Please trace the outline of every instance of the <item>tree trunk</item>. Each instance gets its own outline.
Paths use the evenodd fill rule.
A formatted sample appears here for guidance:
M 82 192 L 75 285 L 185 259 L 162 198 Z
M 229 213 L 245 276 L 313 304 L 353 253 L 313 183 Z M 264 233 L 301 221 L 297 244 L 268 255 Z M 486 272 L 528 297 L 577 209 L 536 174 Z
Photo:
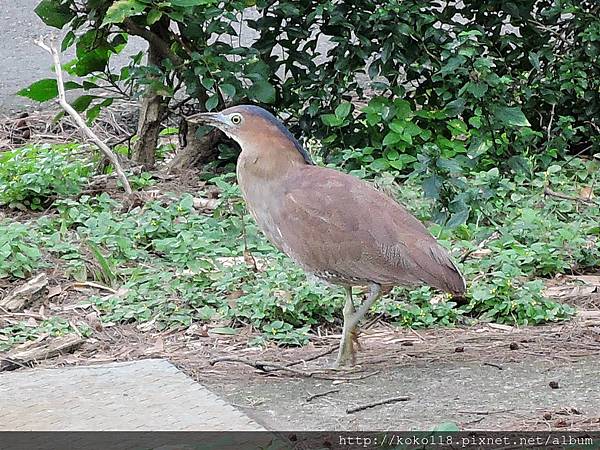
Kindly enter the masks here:
M 146 169 L 154 168 L 155 163 L 155 156 L 160 130 L 161 132 L 161 119 L 164 118 L 167 108 L 167 103 L 163 97 L 156 94 L 150 87 L 143 98 L 139 117 L 137 134 L 140 139 L 133 145 L 132 157 L 133 161 L 141 165 Z M 149 41 L 148 58 L 148 65 L 161 66 L 164 57 L 161 51 L 154 42 Z M 158 29 L 153 31 L 159 35 L 161 30 Z M 158 26 L 164 25 L 160 23 L 154 24 Z
M 170 172 L 178 172 L 200 167 L 216 159 L 218 152 L 217 146 L 223 137 L 223 134 L 217 130 L 213 130 L 200 137 L 195 134 L 199 125 L 188 123 L 182 120 L 180 128 L 182 145 L 169 166 Z

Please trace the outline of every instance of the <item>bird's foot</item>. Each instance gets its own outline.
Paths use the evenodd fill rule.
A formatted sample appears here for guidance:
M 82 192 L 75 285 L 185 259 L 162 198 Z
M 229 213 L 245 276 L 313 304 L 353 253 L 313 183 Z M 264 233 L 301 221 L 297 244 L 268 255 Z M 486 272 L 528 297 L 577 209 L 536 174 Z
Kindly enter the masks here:
M 355 342 L 357 341 L 356 332 L 355 330 L 350 331 L 344 330 L 337 358 L 333 367 L 334 369 L 339 370 L 350 368 L 355 365 L 356 361 L 356 355 L 354 347 Z

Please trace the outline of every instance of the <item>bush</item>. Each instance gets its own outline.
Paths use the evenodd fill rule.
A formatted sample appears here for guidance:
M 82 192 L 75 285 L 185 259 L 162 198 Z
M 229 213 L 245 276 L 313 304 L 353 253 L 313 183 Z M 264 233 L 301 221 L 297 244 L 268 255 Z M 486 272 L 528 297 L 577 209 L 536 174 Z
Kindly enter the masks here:
M 500 165 L 502 172 L 523 170 L 528 156 L 543 166 L 566 152 L 598 148 L 600 102 L 596 60 L 600 52 L 600 11 L 596 2 L 575 0 L 512 2 L 488 2 L 477 0 L 440 4 L 422 0 L 389 1 L 371 0 L 365 2 L 317 0 L 267 2 L 263 0 L 245 2 L 104 0 L 87 3 L 85 8 L 77 8 L 75 0 L 43 0 L 36 10 L 48 25 L 70 28 L 62 48 L 76 45 L 76 57 L 68 66 L 73 74 L 90 78 L 85 84 L 71 86 L 85 91 L 77 102 L 92 120 L 112 100 L 89 95 L 97 89 L 119 87 L 120 97 L 145 90 L 161 96 L 167 104 L 185 114 L 191 101 L 200 110 L 219 109 L 234 103 L 249 102 L 272 105 L 289 118 L 289 125 L 308 136 L 323 139 L 325 155 L 335 157 L 350 149 L 358 160 L 370 160 L 376 172 L 388 166 L 405 174 L 412 167 L 425 176 L 425 184 L 433 194 L 458 187 L 441 182 L 459 170 L 486 169 Z M 149 40 L 153 64 L 144 67 L 139 56 L 117 73 L 110 73 L 108 63 L 113 54 L 120 52 L 129 34 Z M 378 95 L 360 117 L 351 114 L 347 101 L 367 95 Z M 252 47 L 241 45 L 239 20 L 250 17 L 246 22 L 257 37 Z M 48 100 L 48 81 L 21 92 L 37 100 Z M 448 219 L 454 212 L 464 216 L 465 211 L 449 206 L 455 197 L 450 196 L 441 217 Z M 317 42 L 327 41 L 326 55 L 317 54 Z M 185 101 L 175 100 L 184 94 Z
M 17 222 L 5 223 L 7 222 L 0 222 L 0 279 L 7 277 L 25 278 L 28 276 L 41 265 L 41 253 L 35 242 L 35 238 L 30 230 L 27 226 Z
M 39 146 L 31 146 L 0 152 L 0 204 L 22 209 L 26 207 L 37 210 L 41 209 L 59 197 L 77 194 L 92 172 L 92 163 L 72 157 L 69 153 L 76 149 L 78 145 L 54 145 L 44 144 Z

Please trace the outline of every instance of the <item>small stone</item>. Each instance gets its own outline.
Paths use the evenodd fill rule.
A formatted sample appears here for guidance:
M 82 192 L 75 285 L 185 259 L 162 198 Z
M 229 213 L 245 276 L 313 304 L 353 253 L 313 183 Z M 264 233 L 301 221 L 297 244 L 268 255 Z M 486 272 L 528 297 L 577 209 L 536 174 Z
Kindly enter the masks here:
M 515 350 L 519 349 L 519 347 L 518 343 L 514 342 L 510 343 L 510 347 L 509 345 L 510 350 Z
M 549 384 L 549 386 L 553 389 L 558 389 L 559 387 L 559 383 L 556 381 L 551 381 Z
M 547 412 L 546 411 L 543 416 L 545 420 L 550 420 L 552 417 L 551 413 Z

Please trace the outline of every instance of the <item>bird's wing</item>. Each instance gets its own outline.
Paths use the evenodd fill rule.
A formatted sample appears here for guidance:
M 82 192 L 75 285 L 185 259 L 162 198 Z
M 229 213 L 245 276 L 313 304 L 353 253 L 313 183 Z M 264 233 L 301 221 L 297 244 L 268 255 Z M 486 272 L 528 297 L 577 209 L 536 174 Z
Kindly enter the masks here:
M 308 269 L 316 273 L 325 272 L 340 276 L 349 281 L 374 282 L 384 285 L 416 285 L 426 283 L 444 290 L 458 292 L 464 283 L 455 265 L 422 224 L 400 205 L 368 184 L 356 178 L 337 171 L 312 166 L 304 168 L 288 180 L 278 208 L 279 217 L 278 222 L 285 241 L 284 251 Z

